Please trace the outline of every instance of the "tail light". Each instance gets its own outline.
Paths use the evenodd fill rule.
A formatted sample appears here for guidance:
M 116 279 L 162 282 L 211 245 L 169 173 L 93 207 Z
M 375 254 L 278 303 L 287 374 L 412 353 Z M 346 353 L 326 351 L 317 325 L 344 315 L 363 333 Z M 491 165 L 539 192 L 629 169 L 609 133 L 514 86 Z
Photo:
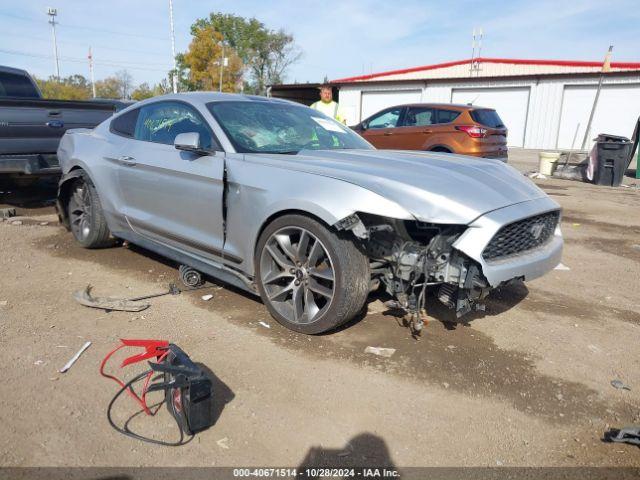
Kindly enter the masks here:
M 484 138 L 487 133 L 487 129 L 476 126 L 455 126 L 456 130 L 463 131 L 473 138 Z

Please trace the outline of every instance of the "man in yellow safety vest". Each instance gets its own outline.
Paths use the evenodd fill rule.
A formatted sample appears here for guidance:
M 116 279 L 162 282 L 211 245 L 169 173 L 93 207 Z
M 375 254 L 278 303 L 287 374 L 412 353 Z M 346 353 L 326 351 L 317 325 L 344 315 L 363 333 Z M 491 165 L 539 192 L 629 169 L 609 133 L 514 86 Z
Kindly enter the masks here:
M 346 119 L 338 103 L 332 100 L 332 87 L 329 85 L 322 85 L 320 88 L 320 100 L 312 104 L 310 108 L 317 110 L 341 123 L 346 124 Z

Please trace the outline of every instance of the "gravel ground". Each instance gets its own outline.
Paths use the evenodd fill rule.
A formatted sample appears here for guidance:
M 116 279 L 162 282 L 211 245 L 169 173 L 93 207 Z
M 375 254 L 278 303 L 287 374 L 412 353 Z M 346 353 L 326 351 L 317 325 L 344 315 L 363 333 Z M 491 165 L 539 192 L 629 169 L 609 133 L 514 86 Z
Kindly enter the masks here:
M 373 297 L 366 315 L 339 331 L 314 338 L 292 333 L 274 322 L 260 302 L 236 290 L 210 283 L 202 290 L 154 299 L 150 308 L 140 313 L 104 312 L 75 304 L 71 294 L 90 283 L 101 296 L 135 296 L 161 290 L 177 278 L 176 266 L 132 245 L 88 252 L 78 247 L 58 223 L 46 198 L 49 191 L 4 194 L 3 203 L 19 206 L 20 222 L 1 222 L 0 338 L 3 379 L 0 397 L 0 466 L 206 466 L 331 464 L 336 465 L 392 464 L 398 466 L 640 466 L 639 448 L 600 441 L 605 429 L 640 423 L 640 296 L 640 193 L 633 178 L 625 179 L 628 188 L 607 188 L 550 178 L 535 181 L 564 207 L 563 230 L 566 240 L 563 262 L 569 270 L 555 270 L 539 280 L 504 288 L 491 294 L 485 311 L 456 324 L 451 313 L 433 304 L 431 321 L 418 341 Z M 164 338 L 174 342 L 211 370 L 215 386 L 217 424 L 181 448 L 154 447 L 116 434 L 107 423 L 105 409 L 117 386 L 98 375 L 99 361 L 121 338 Z M 155 417 L 137 416 L 132 425 L 142 433 L 174 440 L 175 428 L 164 409 Z M 534 153 L 516 150 L 510 161 L 523 171 L 536 167 Z M 67 374 L 57 372 L 86 340 L 94 342 Z M 394 356 L 383 358 L 363 353 L 366 345 L 396 348 Z M 136 412 L 134 403 L 124 398 L 115 416 L 122 421 Z M 609 383 L 616 378 L 631 386 L 631 391 L 614 389 Z M 214 298 L 205 302 L 200 296 L 210 293 Z

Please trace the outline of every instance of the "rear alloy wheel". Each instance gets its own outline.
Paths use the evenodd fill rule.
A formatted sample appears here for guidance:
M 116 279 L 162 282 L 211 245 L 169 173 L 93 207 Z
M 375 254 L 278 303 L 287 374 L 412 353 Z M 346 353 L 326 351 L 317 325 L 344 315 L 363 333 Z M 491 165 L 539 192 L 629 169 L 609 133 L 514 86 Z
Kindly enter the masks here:
M 351 319 L 363 306 L 368 293 L 369 277 L 368 261 L 350 240 L 340 238 L 317 221 L 300 215 L 287 215 L 276 220 L 265 229 L 259 241 L 256 258 L 258 287 L 263 300 L 273 317 L 280 323 L 290 329 L 307 334 L 315 334 L 330 330 Z
M 70 193 L 67 204 L 67 211 L 70 229 L 76 241 L 86 248 L 100 248 L 109 246 L 113 243 L 110 237 L 110 233 L 105 219 L 102 210 L 96 190 L 92 183 L 84 179 L 78 179 L 74 184 Z

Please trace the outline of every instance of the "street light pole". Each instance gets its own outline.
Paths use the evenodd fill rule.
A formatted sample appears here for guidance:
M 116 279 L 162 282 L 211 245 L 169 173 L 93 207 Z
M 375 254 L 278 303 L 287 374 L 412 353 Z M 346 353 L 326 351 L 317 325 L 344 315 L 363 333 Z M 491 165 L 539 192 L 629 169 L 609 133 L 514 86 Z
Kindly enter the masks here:
M 592 106 L 581 146 L 582 151 L 586 149 L 589 135 L 597 106 L 604 78 L 604 73 L 610 72 L 610 64 L 613 47 L 612 44 L 609 48 L 602 66 L 599 79 L 598 85 L 596 91 L 594 100 Z
M 90 77 L 92 89 L 92 97 L 96 99 L 96 90 L 94 74 L 93 59 L 93 57 L 91 47 L 89 47 L 89 52 L 88 56 L 90 73 Z
M 52 31 L 53 45 L 55 64 L 56 70 L 56 77 L 59 81 L 60 77 L 60 74 L 57 44 L 55 24 L 56 25 L 57 8 L 49 7 L 47 13 L 49 17 L 48 23 L 50 23 L 52 27 Z
M 222 53 L 220 61 L 219 70 L 220 73 L 219 78 L 219 92 L 223 92 L 222 91 L 223 73 L 225 56 L 224 48 L 224 44 L 223 42 L 221 53 Z
M 222 54 L 220 61 L 218 62 L 219 66 L 219 92 L 223 92 L 223 73 L 224 67 L 228 67 L 228 57 L 225 57 L 225 46 L 224 41 L 221 45 L 222 50 L 221 51 L 221 56 Z
M 178 89 L 177 74 L 177 63 L 175 45 L 174 19 L 173 14 L 173 0 L 169 0 L 170 25 L 171 33 L 171 42 L 172 48 L 173 64 L 174 70 L 172 78 L 173 88 L 173 93 L 177 93 Z

